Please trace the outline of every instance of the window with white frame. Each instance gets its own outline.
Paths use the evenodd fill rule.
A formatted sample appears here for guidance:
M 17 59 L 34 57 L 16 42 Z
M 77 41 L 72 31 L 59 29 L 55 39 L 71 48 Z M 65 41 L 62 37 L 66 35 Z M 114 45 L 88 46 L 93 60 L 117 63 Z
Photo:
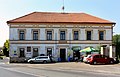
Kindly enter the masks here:
M 47 40 L 52 40 L 52 31 L 47 31 Z
M 66 38 L 66 36 L 65 31 L 60 31 L 60 40 L 65 40 Z
M 33 31 L 33 40 L 38 40 L 38 31 L 34 30 L 36 31 Z
M 87 31 L 87 40 L 91 40 L 92 32 L 93 31 Z
M 104 31 L 99 31 L 99 40 L 104 40 Z
M 78 31 L 74 31 L 74 40 L 78 40 L 79 34 L 78 36 Z
M 20 30 L 19 33 L 19 40 L 25 40 L 25 31 L 24 30 Z

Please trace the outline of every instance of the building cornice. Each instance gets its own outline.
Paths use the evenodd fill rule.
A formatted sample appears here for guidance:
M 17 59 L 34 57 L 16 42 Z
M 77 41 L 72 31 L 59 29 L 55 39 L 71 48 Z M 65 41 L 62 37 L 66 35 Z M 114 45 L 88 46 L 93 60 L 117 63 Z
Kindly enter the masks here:
M 57 40 L 58 41 L 52 40 L 53 41 L 41 40 L 36 40 L 38 41 L 30 40 L 26 40 L 22 41 L 18 40 L 10 40 L 10 44 L 112 44 L 112 40 L 102 40 L 104 41 L 98 40 L 77 40 L 79 41 L 73 40 L 67 40 L 63 41 Z
M 8 26 L 11 28 L 84 28 L 82 29 L 86 28 L 91 29 L 89 28 L 94 29 L 112 29 L 112 25 L 108 24 L 12 24 Z

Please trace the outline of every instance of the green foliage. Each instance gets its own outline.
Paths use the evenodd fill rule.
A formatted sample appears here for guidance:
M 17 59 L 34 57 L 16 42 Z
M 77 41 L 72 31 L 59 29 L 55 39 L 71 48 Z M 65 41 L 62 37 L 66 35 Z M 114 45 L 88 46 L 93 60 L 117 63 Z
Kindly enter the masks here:
M 98 45 L 95 49 L 99 51 L 101 50 L 101 45 Z
M 5 40 L 7 41 L 5 42 L 3 48 L 3 52 L 5 56 L 9 56 L 9 40 Z
M 4 42 L 4 47 L 6 47 L 8 52 L 9 50 L 9 40 L 6 40 L 5 44 Z
M 117 34 L 113 36 L 113 42 L 112 40 L 113 44 L 118 45 L 120 42 L 120 35 Z
M 116 57 L 119 57 L 120 59 L 120 35 L 117 34 L 113 36 L 113 41 L 112 42 L 116 47 Z

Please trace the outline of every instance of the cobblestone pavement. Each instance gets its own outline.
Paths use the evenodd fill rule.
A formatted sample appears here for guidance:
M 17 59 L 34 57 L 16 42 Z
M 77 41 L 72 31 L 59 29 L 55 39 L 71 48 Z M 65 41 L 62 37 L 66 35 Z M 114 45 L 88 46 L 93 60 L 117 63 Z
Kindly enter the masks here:
M 12 66 L 20 66 L 32 68 L 39 69 L 39 68 L 43 69 L 47 69 L 60 70 L 66 70 L 75 71 L 79 71 L 84 70 L 82 71 L 86 70 L 85 71 L 93 72 L 108 73 L 108 74 L 111 73 L 116 74 L 120 74 L 120 64 L 116 64 L 106 65 L 91 65 L 79 62 L 66 62 L 62 63 L 57 63 L 43 64 L 29 64 L 15 63 L 9 64 Z

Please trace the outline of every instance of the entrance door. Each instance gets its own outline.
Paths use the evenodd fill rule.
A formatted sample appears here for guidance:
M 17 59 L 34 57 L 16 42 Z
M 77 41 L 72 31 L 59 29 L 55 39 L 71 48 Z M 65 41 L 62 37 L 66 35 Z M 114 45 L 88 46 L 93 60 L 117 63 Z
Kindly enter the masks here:
M 52 48 L 47 48 L 47 56 L 52 56 Z
M 37 57 L 38 55 L 38 48 L 33 48 L 33 57 Z
M 25 53 L 24 48 L 20 48 L 20 57 L 25 57 Z
M 73 53 L 73 57 L 75 61 L 75 58 L 80 59 L 80 54 L 79 50 L 74 50 Z
M 60 57 L 62 62 L 66 61 L 66 49 L 60 49 Z

